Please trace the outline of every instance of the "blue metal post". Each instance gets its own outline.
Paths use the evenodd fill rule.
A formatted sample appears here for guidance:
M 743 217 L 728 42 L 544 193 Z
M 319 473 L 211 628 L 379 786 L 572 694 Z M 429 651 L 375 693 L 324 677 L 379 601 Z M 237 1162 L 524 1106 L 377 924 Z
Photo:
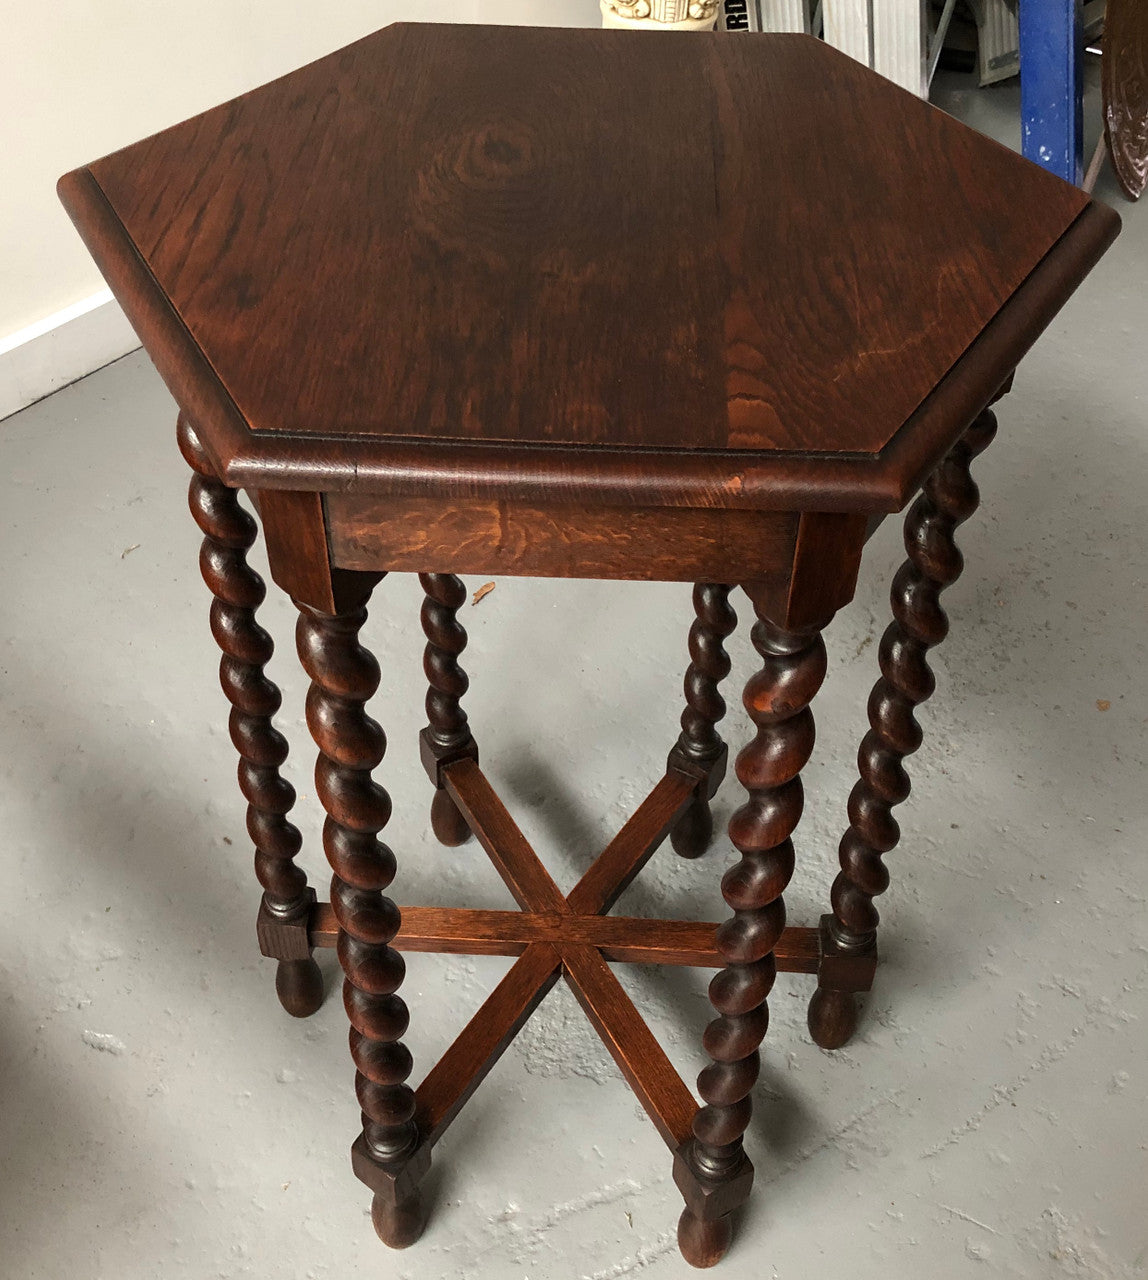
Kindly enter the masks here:
M 1083 61 L 1082 0 L 1019 0 L 1022 154 L 1077 186 L 1083 179 L 1082 65 Z

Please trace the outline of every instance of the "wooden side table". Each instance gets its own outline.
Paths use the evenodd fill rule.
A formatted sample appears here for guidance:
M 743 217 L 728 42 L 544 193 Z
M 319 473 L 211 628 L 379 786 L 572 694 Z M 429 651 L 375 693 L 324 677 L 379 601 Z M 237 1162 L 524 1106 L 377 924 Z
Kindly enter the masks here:
M 876 964 L 876 910 L 909 781 L 901 762 L 922 740 L 913 711 L 934 689 L 925 654 L 947 631 L 938 595 L 962 570 L 953 530 L 978 504 L 968 466 L 996 431 L 989 403 L 1009 384 L 1015 364 L 1118 232 L 1113 212 L 812 39 L 399 25 L 61 179 L 62 199 L 180 406 L 179 443 L 193 471 L 191 506 L 204 535 L 202 560 L 263 897 L 257 932 L 288 1013 L 313 1013 L 323 994 L 312 949 L 338 949 L 364 1128 L 353 1147 L 354 1172 L 374 1190 L 374 1224 L 388 1245 L 408 1246 L 423 1229 L 419 1187 L 434 1145 L 548 989 L 564 976 L 673 1153 L 683 1256 L 697 1267 L 716 1263 L 730 1243 L 730 1212 L 748 1196 L 753 1170 L 742 1146 L 776 969 L 816 974 L 809 1029 L 825 1049 L 845 1043 Z M 486 780 L 465 709 L 459 572 L 696 582 L 682 728 L 661 781 L 569 895 L 559 890 Z M 385 896 L 396 860 L 380 839 L 391 801 L 370 773 L 384 755 L 384 732 L 364 711 L 381 673 L 360 639 L 369 595 L 386 572 L 421 574 L 428 688 L 422 758 L 434 787 L 433 830 L 449 846 L 476 836 L 523 910 L 399 909 Z M 852 596 L 867 533 L 920 491 L 905 525 L 908 559 L 896 578 L 831 910 L 818 927 L 787 927 L 783 903 L 814 729 L 810 705 L 826 671 L 821 629 Z M 721 694 L 734 584 L 749 596 L 761 665 L 743 695 L 756 734 L 735 761 L 746 799 L 729 826 L 739 858 L 721 882 L 732 915 L 721 924 L 617 918 L 609 910 L 667 835 L 680 856 L 698 857 L 711 840 L 710 800 L 725 771 Z M 264 674 L 272 643 L 254 617 L 265 587 L 244 559 L 257 528 L 236 497 L 243 488 L 259 511 L 274 580 L 295 599 L 332 880 L 330 903 L 318 903 L 299 866 L 276 688 Z M 516 962 L 441 1061 L 412 1090 L 402 950 L 511 955 Z M 701 965 L 715 969 L 698 1106 L 615 978 L 609 962 Z

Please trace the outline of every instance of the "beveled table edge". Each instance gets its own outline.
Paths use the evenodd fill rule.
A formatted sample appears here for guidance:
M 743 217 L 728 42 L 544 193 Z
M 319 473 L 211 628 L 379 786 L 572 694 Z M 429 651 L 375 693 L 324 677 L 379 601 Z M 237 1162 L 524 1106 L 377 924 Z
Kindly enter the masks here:
M 66 210 L 173 397 L 196 426 L 205 447 L 224 481 L 235 488 L 305 492 L 359 492 L 447 498 L 454 497 L 735 509 L 891 512 L 900 510 L 974 417 L 991 401 L 1026 352 L 1120 232 L 1117 212 L 1095 200 L 1088 204 L 932 392 L 877 455 L 634 449 L 379 439 L 350 436 L 253 433 L 213 367 L 157 281 L 89 169 L 83 167 L 62 176 L 56 189 Z

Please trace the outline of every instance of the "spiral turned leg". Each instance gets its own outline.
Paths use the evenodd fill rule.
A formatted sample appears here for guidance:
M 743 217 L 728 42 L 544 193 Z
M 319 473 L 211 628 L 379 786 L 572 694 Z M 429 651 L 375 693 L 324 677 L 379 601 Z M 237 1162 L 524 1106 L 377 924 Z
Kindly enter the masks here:
M 421 1156 L 414 1116 L 414 1094 L 406 1082 L 412 1069 L 411 1055 L 401 1041 L 409 1022 L 407 1006 L 397 993 L 406 971 L 402 957 L 389 945 L 401 926 L 398 908 L 384 893 L 395 873 L 395 855 L 377 837 L 391 815 L 390 796 L 370 775 L 384 756 L 386 741 L 381 727 L 365 713 L 365 704 L 379 686 L 379 664 L 358 640 L 366 608 L 331 616 L 302 605 L 296 635 L 301 663 L 312 681 L 307 700 L 307 721 L 319 750 L 315 775 L 317 792 L 326 812 L 323 845 L 333 871 L 331 903 L 339 929 L 337 949 L 345 977 L 344 1002 L 351 1023 L 350 1046 L 356 1069 L 356 1090 L 363 1114 L 363 1132 L 353 1150 L 354 1171 L 376 1192 L 372 1216 L 382 1240 L 393 1247 L 405 1247 L 419 1237 L 423 1222 L 416 1171 Z
M 964 561 L 954 539 L 954 529 L 973 514 L 979 503 L 978 489 L 970 474 L 970 462 L 990 444 L 996 433 L 996 415 L 986 409 L 926 482 L 905 520 L 905 544 L 908 557 L 895 576 L 890 596 L 894 619 L 883 636 L 879 651 L 881 674 L 867 704 L 871 727 L 860 747 L 858 762 L 860 777 L 848 801 L 849 825 L 839 847 L 840 870 L 830 895 L 834 913 L 823 920 L 823 947 L 829 956 L 856 956 L 875 952 L 879 916 L 872 900 L 887 889 L 890 877 L 881 857 L 897 845 L 901 833 L 891 810 L 909 796 L 911 782 L 901 761 L 920 747 L 923 733 L 913 711 L 933 694 L 936 681 L 927 661 L 927 651 L 941 642 L 948 632 L 948 620 L 940 602 L 940 593 L 960 576 Z M 857 1025 L 856 999 L 848 982 L 836 983 L 823 972 L 809 1008 L 808 1023 L 813 1040 L 824 1049 L 837 1049 L 849 1040 Z
M 284 1010 L 299 1018 L 315 1013 L 323 1001 L 323 980 L 308 942 L 308 923 L 315 895 L 294 859 L 301 847 L 301 834 L 286 816 L 295 804 L 295 790 L 278 772 L 289 754 L 286 740 L 271 722 L 281 703 L 280 690 L 263 672 L 273 653 L 273 639 L 256 621 L 255 612 L 266 596 L 264 581 L 247 563 L 246 554 L 256 539 L 256 521 L 240 505 L 236 492 L 220 482 L 191 424 L 181 414 L 176 431 L 181 451 L 194 472 L 189 489 L 189 506 L 204 537 L 200 557 L 201 574 L 212 593 L 211 630 L 221 650 L 220 682 L 232 706 L 229 731 L 240 757 L 238 773 L 241 790 L 248 803 L 247 827 L 255 848 L 255 872 L 264 891 L 257 932 L 263 954 L 279 959 L 275 987 Z
M 428 683 L 426 709 L 429 723 L 422 735 L 423 760 L 436 788 L 431 810 L 432 829 L 441 844 L 458 847 L 470 838 L 471 832 L 462 814 L 441 782 L 441 770 L 444 765 L 464 757 L 477 758 L 477 752 L 461 702 L 470 682 L 457 660 L 467 643 L 466 632 L 457 619 L 458 610 L 466 601 L 466 590 L 461 580 L 453 574 L 419 574 L 425 597 L 420 619 L 428 641 L 424 653 L 424 669 Z
M 714 831 L 710 802 L 724 775 L 727 751 L 716 727 L 725 714 L 726 705 L 718 686 L 729 673 L 731 664 L 722 642 L 733 632 L 738 618 L 729 604 L 729 585 L 702 583 L 694 586 L 693 601 L 696 616 L 689 633 L 690 662 L 684 680 L 686 706 L 681 717 L 681 734 L 670 755 L 668 767 L 691 766 L 705 770 L 706 780 L 700 784 L 691 804 L 671 831 L 671 845 L 682 858 L 696 858 L 708 848 Z
M 718 929 L 715 942 L 726 966 L 710 982 L 709 997 L 718 1015 L 707 1027 L 703 1043 L 713 1062 L 698 1076 L 697 1088 L 704 1102 L 693 1123 L 694 1140 L 684 1155 L 704 1194 L 689 1195 L 679 1226 L 679 1244 L 687 1261 L 696 1266 L 710 1266 L 721 1258 L 729 1239 L 728 1213 L 747 1197 L 753 1173 L 741 1141 L 751 1115 L 751 1093 L 759 1072 L 759 1047 L 768 1026 L 767 998 L 776 974 L 773 951 L 786 925 L 782 895 L 795 866 L 791 836 L 804 809 L 800 772 L 811 755 L 815 728 L 809 705 L 826 675 L 826 654 L 819 630 L 783 631 L 764 618 L 759 607 L 752 642 L 762 658 L 762 668 L 747 684 L 743 702 L 757 729 L 755 738 L 737 757 L 735 770 L 749 797 L 731 819 L 729 834 L 742 858 L 722 878 L 723 895 L 735 914 Z

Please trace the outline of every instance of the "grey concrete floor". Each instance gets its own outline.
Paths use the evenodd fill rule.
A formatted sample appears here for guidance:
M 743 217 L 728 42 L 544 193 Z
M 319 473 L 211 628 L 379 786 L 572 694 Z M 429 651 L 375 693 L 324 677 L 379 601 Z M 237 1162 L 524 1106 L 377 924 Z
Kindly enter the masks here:
M 346 1153 L 358 1125 L 339 999 L 302 1024 L 282 1015 L 254 941 L 255 890 L 185 491 L 169 396 L 137 353 L 0 425 L 0 600 L 0 1090 L 0 1274 L 9 1278 L 352 1277 L 565 1280 L 688 1274 L 672 1243 L 679 1203 L 665 1150 L 567 992 L 555 990 L 435 1153 L 433 1222 L 417 1248 L 390 1256 L 376 1240 Z M 1148 1240 L 1148 974 L 1144 479 L 1148 462 L 1143 334 L 1148 331 L 1148 211 L 1125 207 L 1126 234 L 1024 363 L 994 448 L 977 465 L 985 506 L 961 533 L 969 571 L 946 598 L 954 631 L 936 659 L 939 693 L 930 705 L 884 914 L 884 962 L 857 1040 L 835 1056 L 813 1048 L 803 1027 L 808 978 L 780 978 L 749 1144 L 759 1166 L 757 1192 L 720 1274 L 735 1280 L 816 1277 L 1061 1277 L 1116 1280 L 1145 1275 Z M 471 711 L 490 774 L 562 883 L 570 885 L 655 779 L 675 731 L 689 611 L 688 587 L 507 580 L 466 612 Z M 391 736 L 381 777 L 397 801 L 388 837 L 401 858 L 396 896 L 414 904 L 510 905 L 486 860 L 473 846 L 446 852 L 427 833 L 428 787 L 416 761 L 422 692 L 417 582 L 396 576 L 379 589 L 367 633 L 385 672 L 373 709 Z M 900 537 L 890 520 L 870 545 L 856 601 L 835 621 L 789 917 L 811 924 L 824 906 Z M 509 962 L 414 956 L 409 963 L 410 1045 L 423 1068 L 443 1050 Z M 702 973 L 621 969 L 621 976 L 688 1080 L 702 1063 L 698 1040 L 707 1015 Z M 704 860 L 686 865 L 664 850 L 621 904 L 625 912 L 716 918 L 725 841 Z M 281 647 L 271 671 L 283 685 L 307 868 L 324 883 L 289 603 L 274 593 L 264 614 Z M 1015 89 L 972 95 L 950 77 L 944 99 L 982 126 L 1015 133 Z M 754 667 L 745 627 L 732 641 L 734 691 Z M 721 820 L 738 802 L 731 778 L 717 800 Z

